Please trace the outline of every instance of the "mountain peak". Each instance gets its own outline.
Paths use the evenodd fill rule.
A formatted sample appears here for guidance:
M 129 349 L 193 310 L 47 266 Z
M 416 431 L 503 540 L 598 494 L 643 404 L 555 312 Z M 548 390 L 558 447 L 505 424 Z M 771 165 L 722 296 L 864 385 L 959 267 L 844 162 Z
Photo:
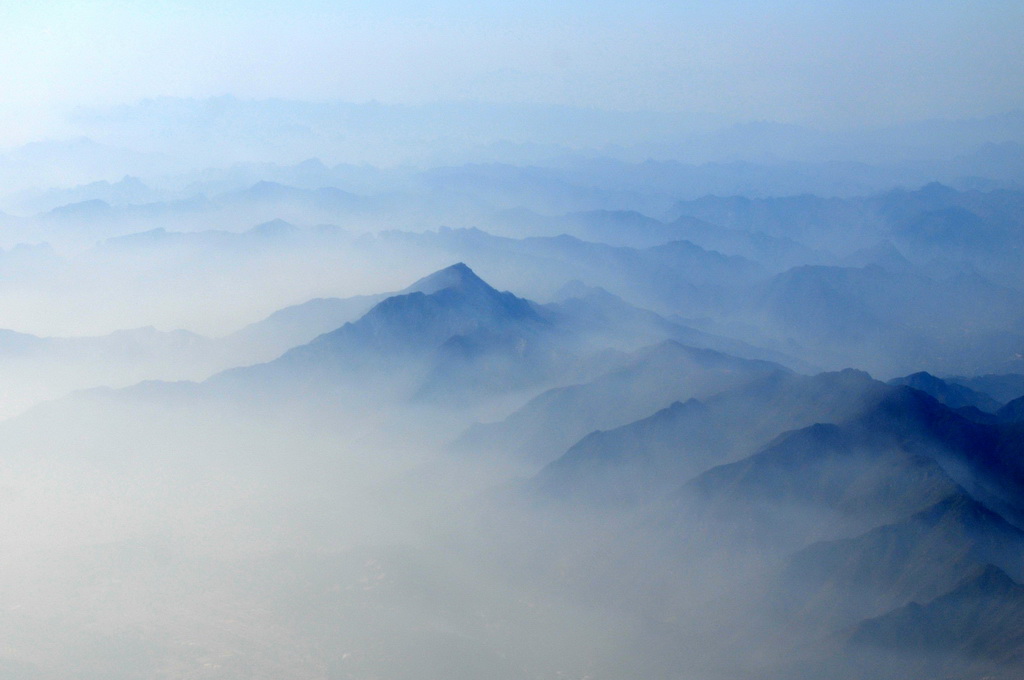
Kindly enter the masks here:
M 909 387 L 927 394 L 951 409 L 955 409 L 972 406 L 984 412 L 993 413 L 1000 409 L 1000 404 L 986 394 L 981 393 L 959 384 L 945 381 L 929 373 L 922 371 L 907 376 L 890 380 L 888 385 Z
M 322 347 L 339 343 L 354 343 L 352 347 L 371 348 L 375 352 L 405 350 L 417 352 L 433 351 L 456 336 L 482 335 L 498 336 L 531 332 L 547 324 L 534 310 L 531 303 L 508 292 L 499 292 L 482 280 L 466 265 L 460 262 L 422 278 L 408 288 L 379 302 L 358 320 L 316 338 L 309 346 Z
M 404 294 L 417 292 L 430 295 L 446 289 L 452 288 L 465 290 L 470 289 L 492 289 L 489 285 L 475 274 L 472 269 L 462 262 L 455 264 L 440 270 L 420 279 L 401 292 Z
M 936 386 L 947 384 L 939 378 L 925 371 L 920 371 L 900 378 L 894 378 L 887 383 L 895 386 L 903 385 L 917 388 L 918 385 L 925 386 Z
M 1015 590 L 1020 590 L 1021 586 L 1000 568 L 991 564 L 986 564 L 977 567 L 959 583 L 955 590 L 962 591 L 969 588 L 990 594 L 1005 594 Z
M 280 218 L 275 219 L 259 224 L 249 229 L 246 233 L 255 236 L 271 237 L 291 235 L 299 231 L 297 227 L 290 223 Z

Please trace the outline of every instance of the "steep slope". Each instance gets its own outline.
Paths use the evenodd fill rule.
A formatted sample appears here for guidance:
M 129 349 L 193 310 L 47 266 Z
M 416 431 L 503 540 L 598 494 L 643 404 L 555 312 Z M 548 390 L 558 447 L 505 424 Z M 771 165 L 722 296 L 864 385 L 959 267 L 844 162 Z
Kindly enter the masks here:
M 991 397 L 959 384 L 944 381 L 924 371 L 888 381 L 890 385 L 901 385 L 910 387 L 926 393 L 933 397 L 941 403 L 953 409 L 968 407 L 974 407 L 982 411 L 993 413 L 1002 405 Z
M 867 431 L 889 432 L 909 451 L 931 458 L 940 464 L 953 479 L 977 499 L 1019 526 L 1024 526 L 1024 438 L 1019 425 L 981 423 L 975 422 L 944 406 L 928 395 L 908 387 L 897 387 L 881 401 L 876 408 L 868 412 L 857 422 L 857 426 Z
M 835 631 L 866 618 L 878 616 L 914 601 L 928 601 L 948 592 L 980 566 L 994 564 L 1017 578 L 1021 578 L 1024 553 L 1024 533 L 1009 524 L 1001 517 L 965 494 L 956 493 L 903 521 L 873 529 L 858 537 L 815 544 L 795 554 L 781 574 L 771 596 L 780 615 L 809 629 L 819 626 Z
M 872 677 L 886 678 L 933 677 L 941 676 L 1006 678 L 1019 677 L 1024 670 L 1024 587 L 1012 579 L 1002 570 L 992 565 L 984 565 L 974 569 L 951 591 L 923 604 L 914 602 L 875 618 L 860 622 L 849 635 L 842 654 L 857 661 L 843 665 L 871 669 Z
M 666 508 L 660 509 L 661 521 L 669 526 L 700 526 L 703 540 L 737 546 L 760 555 L 783 555 L 819 540 L 853 536 L 882 524 L 897 521 L 961 490 L 933 459 L 913 454 L 887 434 L 832 424 L 818 424 L 783 435 L 762 451 L 746 459 L 709 470 L 685 485 Z
M 634 353 L 626 365 L 587 383 L 552 389 L 539 395 L 501 422 L 475 425 L 456 443 L 460 449 L 469 452 L 493 451 L 524 461 L 543 464 L 551 461 L 585 435 L 595 430 L 617 428 L 650 415 L 676 401 L 705 397 L 749 383 L 777 371 L 786 371 L 781 366 L 767 362 L 740 359 L 710 350 L 684 346 L 674 341 L 667 341 Z
M 670 527 L 696 519 L 710 536 L 734 536 L 737 542 L 778 553 L 796 549 L 811 541 L 846 536 L 901 519 L 949 495 L 967 490 L 1015 521 L 1021 516 L 1020 438 L 1016 429 L 973 422 L 914 389 L 899 387 L 884 393 L 877 403 L 853 419 L 833 424 L 818 424 L 783 435 L 759 453 L 735 463 L 711 469 L 684 486 L 669 508 L 661 511 Z
M 889 388 L 857 370 L 811 376 L 778 373 L 700 402 L 676 403 L 646 419 L 606 432 L 593 432 L 538 474 L 533 483 L 545 495 L 600 504 L 652 503 L 708 468 L 748 456 L 784 431 L 807 426 L 817 422 L 841 422 L 861 414 L 880 399 Z
M 1006 404 L 996 412 L 996 416 L 1000 421 L 1008 423 L 1020 423 L 1024 422 L 1024 395 L 1011 401 Z

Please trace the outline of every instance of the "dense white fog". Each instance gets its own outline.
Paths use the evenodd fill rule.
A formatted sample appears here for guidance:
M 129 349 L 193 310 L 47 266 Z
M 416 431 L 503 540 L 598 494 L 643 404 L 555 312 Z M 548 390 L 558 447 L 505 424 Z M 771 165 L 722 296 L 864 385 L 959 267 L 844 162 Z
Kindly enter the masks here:
M 843 2 L 673 7 L 651 0 L 634 7 L 434 3 L 430 6 L 267 2 L 44 5 L 3 10 L 8 79 L 0 112 L 0 545 L 0 677 L 15 680 L 790 679 L 1009 680 L 1024 675 L 1024 92 L 1019 9 L 996 1 L 965 8 L 916 2 L 889 8 Z

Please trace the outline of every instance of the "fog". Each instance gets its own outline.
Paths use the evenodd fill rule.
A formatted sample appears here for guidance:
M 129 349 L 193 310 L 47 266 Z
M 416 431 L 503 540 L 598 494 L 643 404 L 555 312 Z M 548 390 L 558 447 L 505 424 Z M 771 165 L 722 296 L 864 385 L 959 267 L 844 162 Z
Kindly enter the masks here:
M 56 4 L 4 8 L 7 89 L 0 112 L 0 544 L 0 677 L 16 680 L 196 680 L 607 679 L 1020 678 L 1024 667 L 1024 112 L 1020 9 L 1007 3 L 906 3 L 884 9 L 865 3 L 671 5 L 650 0 L 634 6 L 476 3 L 226 3 Z
M 249 248 L 237 240 L 200 240 L 186 248 L 146 239 L 143 257 L 102 244 L 67 259 L 66 277 L 88 274 L 76 295 L 126 294 L 134 281 L 146 280 L 151 303 L 192 296 L 208 315 L 230 306 L 233 299 L 200 298 L 206 278 L 164 284 L 183 261 L 246 287 L 273 266 L 282 288 L 302 282 L 319 260 L 341 263 L 334 293 L 364 270 L 395 281 L 374 297 L 310 301 L 224 335 L 161 343 L 158 331 L 101 337 L 37 338 L 42 346 L 7 349 L 8 389 L 27 401 L 58 396 L 61 389 L 111 384 L 22 408 L 0 426 L 3 445 L 6 630 L 5 672 L 11 677 L 617 677 L 640 673 L 682 678 L 779 677 L 796 672 L 855 677 L 867 664 L 881 674 L 934 668 L 933 652 L 898 644 L 892 656 L 878 647 L 867 623 L 914 602 L 957 600 L 987 565 L 1015 589 L 1022 543 L 1018 431 L 991 412 L 953 410 L 927 393 L 883 384 L 856 370 L 811 375 L 820 356 L 791 342 L 783 352 L 690 327 L 683 317 L 708 294 L 755 301 L 772 271 L 691 246 L 682 251 L 696 271 L 645 283 L 665 252 L 562 239 L 517 239 L 448 231 L 284 241 Z M 578 276 L 645 301 L 647 310 L 579 280 L 536 302 L 498 291 L 461 262 L 432 273 L 430 260 L 473 255 L 498 280 L 549 291 Z M 968 674 L 1016 668 L 1012 663 L 949 650 Z M 875 264 L 872 285 L 900 288 Z M 45 375 L 51 386 L 42 396 L 23 387 Z M 1001 409 L 1003 401 L 978 397 L 973 403 Z

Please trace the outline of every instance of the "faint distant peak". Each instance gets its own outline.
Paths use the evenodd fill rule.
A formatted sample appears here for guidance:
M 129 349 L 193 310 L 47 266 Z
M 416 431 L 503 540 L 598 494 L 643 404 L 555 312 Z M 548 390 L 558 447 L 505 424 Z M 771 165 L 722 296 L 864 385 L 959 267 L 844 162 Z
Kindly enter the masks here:
M 88 217 L 107 216 L 112 210 L 112 206 L 106 201 L 99 199 L 91 199 L 74 203 L 59 206 L 49 211 L 47 215 L 54 217 Z
M 602 287 L 588 285 L 578 279 L 573 279 L 560 287 L 551 297 L 555 300 L 562 301 L 575 298 L 591 298 L 596 297 L 608 299 L 611 298 L 619 299 Z
M 875 245 L 858 250 L 844 259 L 842 264 L 846 266 L 861 267 L 876 265 L 893 272 L 906 272 L 912 270 L 912 264 L 889 239 L 883 239 Z
M 945 382 L 933 375 L 925 371 L 920 371 L 904 377 L 890 380 L 888 384 L 897 385 L 905 385 L 915 387 L 918 385 L 925 385 L 932 386 L 945 385 Z
M 945 198 L 955 196 L 958 192 L 953 188 L 940 182 L 934 181 L 926 184 L 919 189 L 919 193 L 925 196 L 939 198 Z
M 122 179 L 110 185 L 111 186 L 138 189 L 146 189 L 150 188 L 137 176 L 133 175 L 124 175 Z
M 298 227 L 280 218 L 276 218 L 267 222 L 262 223 L 251 228 L 246 232 L 254 236 L 285 236 L 293 234 L 299 231 Z
M 247 196 L 252 198 L 281 200 L 291 198 L 304 192 L 293 187 L 277 182 L 266 180 L 262 180 L 255 183 L 248 188 L 241 192 L 241 195 Z
M 968 591 L 973 593 L 993 595 L 998 594 L 1008 595 L 1015 592 L 1019 595 L 1024 594 L 1024 589 L 1003 570 L 993 564 L 984 564 L 976 567 L 969 572 L 956 587 L 954 592 Z
M 321 159 L 316 157 L 312 157 L 298 163 L 295 167 L 302 170 L 317 170 L 315 171 L 327 170 L 327 166 L 323 163 Z
M 290 188 L 281 183 L 268 180 L 261 180 L 256 182 L 249 187 L 249 191 L 260 192 L 267 192 Z

